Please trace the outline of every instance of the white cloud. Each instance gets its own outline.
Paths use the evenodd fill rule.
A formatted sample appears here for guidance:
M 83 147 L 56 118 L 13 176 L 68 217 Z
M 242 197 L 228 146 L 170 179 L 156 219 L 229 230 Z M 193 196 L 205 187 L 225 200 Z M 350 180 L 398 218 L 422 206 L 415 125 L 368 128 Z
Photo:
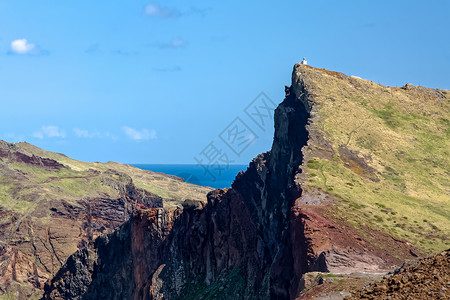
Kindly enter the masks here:
M 125 134 L 128 137 L 133 140 L 139 141 L 140 140 L 156 139 L 156 131 L 153 129 L 150 130 L 146 129 L 138 130 L 130 127 L 124 126 L 123 125 L 122 129 Z
M 27 39 L 17 39 L 13 41 L 12 41 L 10 45 L 10 49 L 7 54 L 26 55 L 34 55 L 32 56 L 46 55 L 50 53 L 46 50 L 44 50 L 37 45 L 30 43 L 29 43 Z
M 90 132 L 87 130 L 85 130 L 77 128 L 73 128 L 73 130 L 76 136 L 82 138 L 89 138 L 100 137 L 101 135 L 100 133 L 96 131 L 94 132 Z
M 33 133 L 33 137 L 37 138 L 42 139 L 46 137 L 51 138 L 57 137 L 61 138 L 65 138 L 66 136 L 66 134 L 64 130 L 59 129 L 59 127 L 55 126 L 42 126 L 41 129 Z
M 173 8 L 170 8 L 162 6 L 156 3 L 152 3 L 145 6 L 144 10 L 144 14 L 148 16 L 154 17 L 165 18 L 176 18 L 181 16 L 181 13 L 177 10 Z
M 109 132 L 100 132 L 96 130 L 94 131 L 84 130 L 86 129 L 73 128 L 73 131 L 78 138 L 98 138 L 105 139 L 103 138 L 114 140 L 118 140 L 119 138 L 118 136 Z
M 100 132 L 97 130 L 91 131 L 83 129 L 77 128 L 72 128 L 73 131 L 77 138 L 90 138 L 88 139 L 96 138 L 105 139 L 118 140 L 119 138 L 118 136 L 109 132 Z
M 34 44 L 28 43 L 27 39 L 17 39 L 11 42 L 11 48 L 12 52 L 19 54 L 29 54 L 34 50 L 36 46 Z

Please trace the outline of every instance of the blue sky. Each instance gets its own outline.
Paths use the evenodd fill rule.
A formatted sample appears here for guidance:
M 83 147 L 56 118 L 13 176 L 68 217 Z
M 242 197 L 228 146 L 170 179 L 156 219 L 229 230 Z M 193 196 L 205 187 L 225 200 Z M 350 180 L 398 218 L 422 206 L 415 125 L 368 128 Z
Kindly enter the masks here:
M 231 1 L 93 1 L 32 1 L 2 0 L 0 4 L 0 101 L 1 107 L 0 138 L 11 142 L 26 141 L 48 150 L 64 153 L 74 158 L 87 161 L 115 161 L 127 163 L 194 163 L 211 143 L 234 163 L 246 163 L 259 153 L 270 149 L 273 133 L 270 121 L 260 127 L 245 114 L 245 108 L 262 92 L 275 103 L 282 102 L 285 85 L 289 85 L 293 65 L 305 56 L 311 65 L 357 76 L 391 86 L 400 86 L 409 83 L 450 90 L 450 1 Z M 252 131 L 253 142 L 236 154 L 219 136 L 236 117 Z

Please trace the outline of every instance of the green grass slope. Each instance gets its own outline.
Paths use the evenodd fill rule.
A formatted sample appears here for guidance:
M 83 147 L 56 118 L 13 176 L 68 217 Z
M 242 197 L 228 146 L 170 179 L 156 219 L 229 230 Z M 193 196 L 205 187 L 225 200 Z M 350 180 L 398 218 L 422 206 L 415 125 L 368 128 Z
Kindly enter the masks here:
M 321 138 L 311 141 L 304 150 L 305 160 L 303 167 L 302 186 L 305 191 L 319 190 L 333 196 L 336 217 L 345 219 L 356 229 L 367 227 L 384 231 L 394 237 L 404 239 L 421 248 L 425 252 L 434 252 L 443 250 L 450 247 L 450 91 L 406 85 L 402 87 L 388 87 L 355 77 L 296 64 L 293 75 L 293 81 L 299 87 L 304 85 L 314 105 L 312 111 L 312 122 L 309 129 Z
M 96 162 L 92 163 L 88 162 L 84 162 L 72 159 L 63 154 L 46 151 L 28 143 L 17 143 L 16 145 L 23 153 L 52 159 L 68 167 L 57 172 L 49 172 L 40 168 L 34 168 L 31 170 L 29 166 L 18 165 L 12 166 L 36 176 L 36 183 L 42 186 L 52 187 L 66 195 L 77 197 L 87 193 L 92 193 L 100 194 L 104 193 L 109 194 L 102 185 L 100 176 L 92 175 L 93 171 L 104 172 L 110 169 L 129 175 L 136 187 L 146 190 L 163 198 L 165 208 L 174 209 L 186 199 L 206 201 L 205 195 L 213 188 L 204 187 L 191 184 L 178 179 L 173 176 L 144 170 L 128 165 L 114 162 L 102 163 Z M 48 180 L 54 177 L 59 180 L 55 181 Z

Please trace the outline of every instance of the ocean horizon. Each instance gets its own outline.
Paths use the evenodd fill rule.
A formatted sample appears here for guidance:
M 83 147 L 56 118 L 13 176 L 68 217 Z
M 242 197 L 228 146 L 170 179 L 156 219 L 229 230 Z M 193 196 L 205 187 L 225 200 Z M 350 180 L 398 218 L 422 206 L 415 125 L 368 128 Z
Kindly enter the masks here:
M 204 166 L 197 164 L 130 164 L 130 165 L 144 170 L 148 170 L 154 172 L 158 172 L 183 178 L 186 182 L 202 186 L 208 186 L 214 188 L 226 188 L 230 187 L 236 176 L 240 171 L 244 171 L 247 169 L 248 165 L 235 164 L 226 166 L 225 165 L 218 167 L 210 165 L 208 166 Z

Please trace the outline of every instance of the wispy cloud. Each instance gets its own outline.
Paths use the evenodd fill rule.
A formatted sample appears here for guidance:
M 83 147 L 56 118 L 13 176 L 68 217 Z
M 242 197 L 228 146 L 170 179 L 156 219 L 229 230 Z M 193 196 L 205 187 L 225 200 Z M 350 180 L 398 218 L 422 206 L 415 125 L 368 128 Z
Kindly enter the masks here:
M 138 130 L 130 127 L 124 126 L 123 125 L 122 130 L 126 136 L 131 139 L 136 141 L 152 139 L 156 139 L 156 132 L 154 129 L 148 130 L 149 129 L 144 129 Z
M 109 54 L 109 53 L 117 55 L 128 56 L 132 56 L 137 55 L 140 53 L 137 51 L 120 49 L 114 50 L 110 50 L 106 49 L 103 47 L 98 43 L 93 43 L 88 46 L 84 52 L 87 54 L 91 55 L 104 54 Z
M 161 49 L 178 49 L 186 47 L 189 43 L 185 40 L 181 38 L 176 38 L 166 42 L 157 42 L 149 44 L 147 44 L 147 46 L 154 47 Z
M 119 50 L 114 50 L 116 51 L 112 51 L 113 54 L 125 56 L 132 56 L 137 55 L 140 53 L 137 51 Z
M 28 40 L 24 38 L 22 39 L 17 39 L 12 41 L 10 45 L 10 49 L 7 54 L 28 55 L 44 55 L 48 54 L 48 51 L 42 49 L 38 46 L 29 42 L 28 41 Z
M 76 137 L 80 138 L 91 139 L 96 138 L 107 139 L 118 140 L 118 136 L 109 132 L 101 132 L 97 130 L 89 130 L 77 128 L 72 129 Z
M 198 15 L 202 17 L 204 17 L 212 11 L 212 8 L 208 7 L 204 8 L 200 8 L 193 6 L 190 8 L 190 12 L 193 14 Z
M 80 138 L 91 138 L 100 137 L 101 134 L 97 131 L 93 132 L 90 132 L 87 130 L 77 128 L 73 128 L 73 130 L 76 136 Z
M 180 11 L 174 8 L 171 8 L 163 6 L 157 3 L 151 3 L 147 5 L 146 5 L 144 9 L 144 15 L 152 17 L 165 18 L 165 19 L 170 18 L 177 18 L 181 16 L 182 14 Z
M 161 72 L 177 72 L 182 70 L 180 66 L 175 66 L 173 67 L 169 67 L 157 68 L 153 68 L 154 71 Z
M 181 11 L 176 8 L 163 6 L 158 3 L 151 3 L 146 5 L 144 9 L 144 15 L 152 17 L 162 18 L 166 19 L 183 17 L 195 15 L 203 17 L 207 15 L 212 11 L 212 7 L 208 7 L 200 8 L 201 7 L 192 6 L 188 9 Z
M 100 48 L 100 44 L 98 43 L 94 43 L 90 45 L 89 45 L 87 49 L 85 51 L 86 54 L 98 54 L 102 52 Z
M 33 137 L 41 139 L 48 138 L 65 138 L 66 136 L 66 134 L 64 130 L 59 129 L 59 127 L 57 126 L 42 126 L 39 130 L 33 133 Z
M 186 47 L 188 44 L 189 43 L 185 40 L 180 38 L 176 38 L 170 41 L 171 42 L 161 43 L 157 44 L 158 47 L 162 49 L 174 49 Z
M 112 134 L 109 132 L 105 132 L 104 135 L 106 138 L 109 138 L 113 140 L 118 140 L 119 138 L 117 135 L 113 134 Z

